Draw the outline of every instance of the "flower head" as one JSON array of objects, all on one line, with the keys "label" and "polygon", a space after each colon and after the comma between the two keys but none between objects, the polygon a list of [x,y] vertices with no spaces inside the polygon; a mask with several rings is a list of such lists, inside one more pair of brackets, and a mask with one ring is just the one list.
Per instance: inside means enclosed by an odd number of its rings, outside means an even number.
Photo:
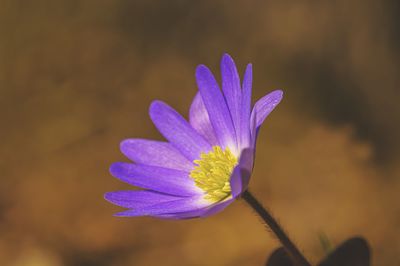
[{"label": "flower head", "polygon": [[105,199],[128,210],[116,214],[116,216],[151,216],[163,218],[182,219],[208,216],[224,209],[247,189],[253,166],[257,133],[264,120],[280,101],[283,94],[280,90],[273,91],[257,101],[251,110],[252,65],[248,64],[241,84],[234,60],[226,53],[221,59],[222,91],[209,69],[202,64],[196,68],[196,79],[199,90],[191,104],[188,121],[164,102],[155,101],[151,104],[149,112],[154,124],[168,142],[140,139],[128,139],[121,142],[121,152],[135,163],[126,163],[120,162],[112,164],[110,171],[112,175],[129,184],[143,188],[139,190],[110,192],[105,194]]}]

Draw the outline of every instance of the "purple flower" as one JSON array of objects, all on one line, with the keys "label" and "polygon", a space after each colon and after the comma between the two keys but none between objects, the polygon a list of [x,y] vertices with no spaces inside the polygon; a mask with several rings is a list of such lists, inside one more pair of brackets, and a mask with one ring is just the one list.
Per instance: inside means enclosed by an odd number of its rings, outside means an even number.
[{"label": "purple flower", "polygon": [[150,216],[162,218],[183,219],[208,216],[221,211],[242,194],[247,188],[252,171],[257,133],[264,120],[282,99],[283,92],[279,90],[273,91],[257,101],[251,110],[252,65],[248,64],[241,84],[234,60],[226,53],[221,59],[222,92],[210,70],[204,64],[196,68],[196,78],[199,91],[194,98],[189,111],[189,122],[172,108],[162,101],[153,101],[149,111],[152,121],[168,142],[164,142],[142,139],[129,139],[122,141],[120,147],[123,154],[135,163],[118,162],[111,165],[110,171],[113,176],[129,184],[143,188],[145,190],[109,192],[105,194],[105,199],[116,205],[129,209],[116,214],[116,216]]}]

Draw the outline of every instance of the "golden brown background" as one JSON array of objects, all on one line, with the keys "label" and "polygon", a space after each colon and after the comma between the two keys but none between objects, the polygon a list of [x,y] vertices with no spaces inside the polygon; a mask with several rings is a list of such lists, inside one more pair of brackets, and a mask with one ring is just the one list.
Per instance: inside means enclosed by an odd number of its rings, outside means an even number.
[{"label": "golden brown background", "polygon": [[92,0],[34,1],[0,0],[0,167],[1,175],[0,198],[0,265],[116,265],[261,265],[278,244],[243,202],[236,202],[216,216],[188,221],[168,221],[149,218],[116,218],[111,215],[121,209],[102,199],[103,192],[130,188],[110,176],[107,169],[113,161],[125,160],[118,150],[119,140],[130,137],[161,138],[148,117],[148,106],[153,99],[163,99],[185,115],[196,90],[194,71],[197,64],[204,63],[219,74],[219,60],[224,51],[235,57],[241,74],[249,61],[254,65],[254,100],[277,88],[285,90],[284,100],[266,121],[259,136],[255,170],[250,186],[254,193],[270,208],[306,255],[315,263],[325,255],[318,237],[325,234],[334,246],[353,235],[364,235],[372,245],[374,266],[400,265],[400,208],[399,203],[400,181],[400,131],[399,76],[400,62],[400,4],[397,0],[283,1],[164,1]]}]

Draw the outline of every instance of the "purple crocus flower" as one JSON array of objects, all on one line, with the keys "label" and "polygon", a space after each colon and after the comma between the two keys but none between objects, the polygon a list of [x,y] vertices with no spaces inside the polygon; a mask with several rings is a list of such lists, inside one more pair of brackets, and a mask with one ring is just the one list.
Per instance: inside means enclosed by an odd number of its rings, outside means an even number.
[{"label": "purple crocus flower", "polygon": [[174,219],[184,219],[209,216],[223,210],[247,189],[253,166],[257,133],[264,120],[282,99],[283,92],[279,90],[273,91],[257,101],[251,110],[252,65],[248,64],[241,84],[234,60],[226,53],[222,58],[221,63],[222,91],[209,68],[200,64],[196,70],[196,79],[199,90],[191,104],[188,121],[171,107],[162,101],[154,101],[151,105],[149,111],[151,119],[167,142],[142,139],[129,139],[122,141],[120,147],[123,154],[135,163],[118,162],[111,165],[110,171],[113,176],[131,185],[144,188],[140,190],[109,192],[105,194],[105,199],[116,205],[129,209],[116,214],[116,216],[149,216]]}]

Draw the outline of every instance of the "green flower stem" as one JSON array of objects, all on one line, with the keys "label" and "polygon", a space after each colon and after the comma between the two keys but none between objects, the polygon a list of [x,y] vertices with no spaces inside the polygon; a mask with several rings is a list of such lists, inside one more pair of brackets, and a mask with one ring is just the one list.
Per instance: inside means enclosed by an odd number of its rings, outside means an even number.
[{"label": "green flower stem", "polygon": [[311,266],[311,265],[294,244],[289,238],[275,219],[271,215],[253,195],[247,190],[242,194],[242,198],[247,202],[270,228],[279,240],[289,256],[292,258],[293,262],[296,266]]}]

